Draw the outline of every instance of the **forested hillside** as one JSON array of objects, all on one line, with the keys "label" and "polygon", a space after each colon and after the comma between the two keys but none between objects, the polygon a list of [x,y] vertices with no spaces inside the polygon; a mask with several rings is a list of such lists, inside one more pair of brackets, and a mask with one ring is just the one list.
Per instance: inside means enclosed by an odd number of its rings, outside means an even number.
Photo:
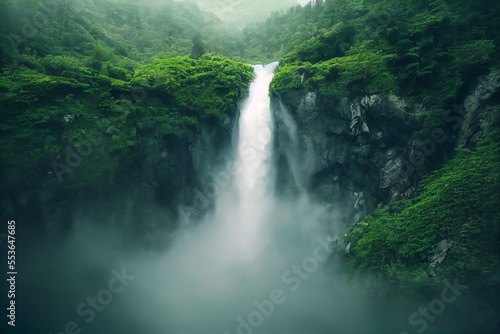
[{"label": "forested hillside", "polygon": [[[352,222],[341,244],[343,249],[347,247],[346,264],[353,280],[363,280],[363,275],[377,273],[376,288],[388,284],[402,294],[419,292],[425,295],[432,293],[435,282],[444,277],[455,277],[482,292],[494,286],[499,264],[498,226],[499,160],[498,144],[499,106],[498,84],[500,4],[493,1],[365,1],[318,1],[310,6],[293,8],[283,15],[274,14],[260,29],[273,31],[275,52],[284,54],[270,90],[292,104],[296,94],[317,93],[316,108],[326,118],[342,110],[342,101],[359,101],[362,111],[359,118],[367,123],[365,138],[351,134],[350,139],[359,142],[359,149],[353,149],[347,170],[355,168],[360,156],[367,159],[361,165],[376,166],[382,155],[409,150],[399,157],[409,158],[412,163],[402,167],[398,187],[378,203],[378,209],[363,220]],[[387,135],[389,127],[369,122],[374,101],[385,95],[395,103],[405,101],[403,110],[424,119],[423,124],[409,139],[403,133]],[[380,173],[380,185],[393,166],[390,159]],[[358,121],[354,117],[357,103],[353,102],[347,113],[353,112],[351,127]],[[447,137],[444,141],[434,141],[437,130]],[[388,121],[403,127],[395,113]],[[380,145],[366,145],[383,141]],[[429,138],[433,138],[431,151]],[[364,173],[371,173],[365,166]]]},{"label": "forested hillside", "polygon": [[[221,54],[235,55],[234,41],[217,18],[193,5],[167,1],[154,5],[135,4],[131,2],[97,1],[54,1],[47,4],[29,0],[1,2],[2,15],[0,52],[1,58],[0,100],[2,105],[1,144],[2,187],[9,194],[2,204],[6,211],[13,212],[26,205],[33,207],[26,213],[40,215],[42,203],[35,199],[36,205],[18,202],[20,197],[36,198],[39,191],[49,192],[56,202],[64,198],[66,203],[85,198],[85,192],[96,185],[117,186],[132,173],[139,173],[136,180],[144,189],[135,196],[156,198],[158,202],[167,203],[169,198],[183,195],[166,193],[158,188],[176,189],[194,181],[187,155],[189,146],[195,143],[204,124],[220,124],[211,138],[214,144],[222,141],[219,131],[230,131],[230,118],[234,120],[238,99],[244,94],[253,76],[251,67],[231,60]],[[185,177],[169,178],[179,168],[184,169]],[[154,180],[145,187],[140,170]]]},{"label": "forested hillside", "polygon": [[[408,98],[414,102],[423,103],[428,109],[448,107],[455,102],[462,90],[475,76],[487,73],[489,67],[498,61],[499,36],[496,32],[500,24],[498,17],[500,6],[487,1],[471,3],[439,0],[405,2],[394,0],[389,2],[367,1],[328,1],[296,10],[300,14],[303,34],[311,33],[312,37],[282,57],[282,68],[275,82],[275,89],[301,86],[301,74],[306,73],[304,85],[310,89],[318,89],[322,95],[339,98],[346,96],[351,97],[375,93],[390,93]],[[285,49],[290,49],[295,42],[293,36],[284,34],[280,24],[280,17],[267,22],[269,27],[275,26],[275,36],[282,36],[282,41],[292,41],[292,45],[285,43]],[[291,9],[288,15],[292,19],[297,15]],[[307,20],[314,22],[307,28]],[[285,15],[281,22],[289,21]],[[337,3],[343,3],[340,9]]]},{"label": "forested hillside", "polygon": [[[261,94],[254,112],[270,112],[269,133],[251,132],[251,142],[264,139],[266,151],[258,165],[275,164],[267,169],[268,175],[252,175],[272,180],[261,205],[275,208],[270,219],[294,221],[296,230],[285,224],[269,229],[264,243],[293,246],[284,258],[293,260],[305,254],[294,250],[310,242],[300,239],[311,219],[315,230],[336,238],[327,247],[334,249],[325,263],[325,287],[333,277],[349,286],[340,293],[349,310],[351,287],[362,287],[375,311],[385,312],[387,308],[374,306],[381,299],[392,312],[409,299],[408,308],[440,294],[442,281],[456,279],[468,287],[461,302],[448,306],[454,311],[431,333],[496,333],[499,324],[492,315],[500,308],[496,297],[500,290],[500,1],[490,0],[316,0],[253,19],[244,9],[250,7],[249,1],[210,1],[199,7],[192,1],[72,0],[4,0],[0,2],[0,193],[0,210],[25,223],[24,231],[63,243],[80,226],[91,220],[100,228],[118,229],[136,249],[166,249],[173,246],[176,256],[195,262],[215,254],[217,266],[229,258],[219,261],[219,240],[211,233],[216,219],[227,219],[238,206],[236,190],[220,197],[232,204],[217,212],[218,200],[237,168],[216,172],[238,153],[239,120],[257,70],[270,81],[253,91]],[[257,275],[243,276],[246,263],[232,263],[215,274],[240,273],[234,282],[214,279],[217,292],[234,283],[253,283]],[[193,236],[196,246],[176,249],[175,233],[207,224]],[[169,321],[178,321],[183,331],[196,325],[173,312]],[[467,308],[484,314],[490,322],[469,321]],[[323,301],[329,306],[334,297],[315,290],[309,295]],[[271,80],[273,69],[251,65],[279,62]],[[174,294],[177,302],[190,311],[183,297]],[[252,237],[233,238],[239,247]],[[261,12],[275,5],[270,3],[251,12]],[[197,267],[189,277],[203,278]],[[244,222],[255,213],[251,209],[240,220]],[[238,12],[227,23],[223,16]]]}]

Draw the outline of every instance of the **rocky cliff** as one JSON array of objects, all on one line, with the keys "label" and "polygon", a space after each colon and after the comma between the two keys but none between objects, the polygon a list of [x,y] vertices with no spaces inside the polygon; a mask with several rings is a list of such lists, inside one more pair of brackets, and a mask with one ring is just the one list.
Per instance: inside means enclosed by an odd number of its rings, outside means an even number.
[{"label": "rocky cliff", "polygon": [[[497,93],[499,72],[494,68],[488,75],[477,78],[464,99],[452,109],[441,112],[441,121],[428,126],[429,113],[422,104],[415,105],[395,95],[371,95],[352,99],[344,98],[340,100],[331,99],[316,92],[298,88],[279,90],[274,95],[273,102],[278,131],[277,147],[281,157],[281,183],[292,172],[286,158],[289,153],[299,155],[309,151],[309,159],[302,156],[302,161],[310,161],[303,168],[308,170],[304,183],[308,190],[327,205],[342,209],[345,224],[358,223],[380,205],[415,196],[417,184],[423,174],[435,168],[450,157],[454,146],[471,146],[487,136],[491,127],[498,123],[498,110],[499,97]],[[294,152],[283,134],[290,124],[287,113],[296,125],[300,149]]]}]

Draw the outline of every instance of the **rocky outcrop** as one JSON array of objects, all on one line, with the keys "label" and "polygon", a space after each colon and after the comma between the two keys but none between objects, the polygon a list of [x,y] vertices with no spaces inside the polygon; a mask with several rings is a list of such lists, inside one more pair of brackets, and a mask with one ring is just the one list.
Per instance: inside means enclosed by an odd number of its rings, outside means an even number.
[{"label": "rocky outcrop", "polygon": [[436,271],[435,273],[436,266],[442,262],[445,258],[449,250],[452,246],[453,245],[453,241],[449,241],[445,239],[438,243],[433,256],[432,255],[431,261],[428,267],[428,271],[432,276],[436,276]]},{"label": "rocky outcrop", "polygon": [[345,212],[346,219],[352,222],[358,222],[374,209],[386,196],[387,188],[392,185],[391,174],[399,175],[402,165],[392,160],[403,152],[413,133],[422,127],[423,114],[420,108],[407,105],[405,101],[394,96],[380,95],[365,96],[357,102],[344,99],[337,103],[325,99],[315,93],[296,90],[280,94],[282,100],[274,99],[274,109],[276,113],[278,133],[278,151],[282,155],[286,155],[282,144],[283,138],[281,134],[287,126],[283,121],[283,113],[289,112],[297,124],[298,137],[303,150],[307,150],[307,145],[309,141],[315,156],[314,162],[309,164],[308,176],[304,182],[311,193],[329,205],[335,205]]},{"label": "rocky outcrop", "polygon": [[[203,189],[203,185],[210,179],[206,166],[214,166],[221,153],[230,146],[231,132],[237,115],[235,106],[232,111],[220,118],[199,119],[199,125],[169,136],[158,136],[155,128],[143,134],[140,143],[135,146],[130,164],[113,175],[105,174],[83,187],[79,186],[81,174],[86,166],[74,166],[71,171],[64,174],[61,182],[51,173],[47,174],[46,168],[39,171],[40,175],[36,181],[25,185],[7,188],[5,197],[0,202],[0,206],[7,214],[25,222],[25,227],[39,234],[54,238],[63,236],[82,220],[99,222],[107,226],[118,226],[120,230],[139,236],[153,245],[163,242],[164,238],[158,231],[175,229],[178,221],[179,205],[192,206],[196,188]],[[82,158],[82,164],[93,158],[92,153]],[[50,160],[44,166],[50,166]],[[201,215],[204,210],[198,210]],[[208,205],[202,209],[209,209]]]},{"label": "rocky outcrop", "polygon": [[[291,177],[286,174],[297,174],[290,165],[297,164],[302,166],[302,185],[319,200],[342,211],[346,224],[358,222],[377,207],[378,203],[388,203],[415,196],[415,185],[418,181],[417,168],[422,165],[425,159],[445,159],[446,154],[436,154],[454,146],[453,138],[457,137],[457,146],[473,146],[480,140],[486,137],[491,127],[499,122],[498,102],[500,95],[496,93],[500,85],[500,70],[492,70],[489,75],[479,78],[465,99],[462,106],[456,108],[455,114],[445,113],[443,118],[447,123],[441,128],[432,129],[425,135],[424,124],[427,113],[423,105],[412,105],[400,97],[387,95],[364,96],[358,100],[343,99],[339,101],[330,100],[314,92],[308,92],[302,89],[291,89],[279,91],[272,101],[277,125],[277,148],[281,180],[278,178],[278,186]],[[295,121],[297,144],[295,149],[290,143],[288,129],[291,123]],[[294,163],[289,155],[299,156]],[[306,157],[303,152],[308,152]]]},{"label": "rocky outcrop", "polygon": [[469,146],[473,146],[488,135],[490,127],[495,124],[500,120],[500,114],[498,108],[491,104],[491,100],[500,87],[500,70],[494,68],[488,75],[479,77],[478,84],[474,87],[466,98],[463,105],[458,108],[458,112],[462,118],[457,144],[460,147]]}]

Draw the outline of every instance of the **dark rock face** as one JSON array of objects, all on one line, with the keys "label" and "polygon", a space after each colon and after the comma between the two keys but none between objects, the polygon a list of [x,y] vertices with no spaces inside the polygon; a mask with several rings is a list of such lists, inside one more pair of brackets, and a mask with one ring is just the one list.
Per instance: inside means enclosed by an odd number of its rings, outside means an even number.
[{"label": "dark rock face", "polygon": [[[301,89],[292,89],[279,92],[279,96],[272,99],[277,128],[276,147],[279,164],[277,187],[279,191],[285,191],[284,185],[287,181],[300,179],[299,185],[328,206],[334,206],[341,210],[346,224],[359,222],[381,203],[387,203],[414,196],[416,190],[414,186],[419,178],[417,168],[436,151],[443,153],[444,141],[451,149],[455,144],[460,147],[472,147],[488,135],[490,127],[499,122],[500,117],[498,112],[500,80],[500,70],[492,69],[489,75],[479,78],[464,99],[456,122],[445,119],[448,123],[442,129],[437,127],[427,139],[422,133],[427,112],[422,105],[412,105],[397,96],[379,95],[366,96],[354,101],[345,98],[339,101],[330,100],[313,92],[307,92]],[[293,144],[293,135],[297,143]],[[446,131],[456,131],[451,134]]]},{"label": "dark rock face", "polygon": [[[315,158],[300,158],[307,166],[306,177],[303,183],[314,196],[328,205],[335,205],[343,211],[348,223],[360,221],[388,196],[388,188],[402,186],[394,184],[394,179],[399,178],[402,167],[401,161],[394,160],[404,151],[414,132],[422,127],[424,118],[420,109],[410,106],[402,100],[393,96],[374,95],[364,97],[358,101],[351,101],[344,99],[338,102],[326,100],[314,93],[295,90],[281,94],[281,100],[277,99],[273,100],[278,132],[277,141],[277,150],[280,156],[288,154],[283,146],[285,128],[289,126],[283,120],[283,114],[290,113],[297,126],[297,136],[303,151],[310,151],[309,155]],[[405,181],[402,188],[408,188],[409,182]],[[278,175],[286,174],[283,169]],[[281,168],[288,168],[282,164]],[[283,106],[287,111],[282,110]]]},{"label": "dark rock face", "polygon": [[494,95],[500,87],[500,70],[494,69],[486,76],[479,78],[478,83],[471,91],[464,101],[463,107],[461,110],[463,117],[457,143],[458,147],[471,146],[475,146],[480,140],[485,138],[489,132],[489,128],[500,120],[500,114],[497,106],[491,105],[491,101],[499,97]]},{"label": "dark rock face", "polygon": [[[83,188],[75,188],[74,184],[78,181],[79,169],[73,167],[73,172],[64,174],[64,181],[60,183],[54,176],[51,180],[58,188],[50,189],[44,188],[40,182],[30,184],[24,187],[17,187],[6,192],[8,195],[0,203],[3,210],[26,224],[22,227],[54,239],[63,236],[81,221],[94,221],[105,226],[119,226],[120,230],[139,236],[153,244],[164,241],[159,230],[172,231],[177,227],[180,205],[191,210],[197,189],[203,191],[205,183],[211,181],[209,167],[214,166],[230,146],[231,134],[236,117],[236,106],[230,114],[220,119],[200,119],[199,126],[195,129],[187,130],[183,133],[166,137],[157,136],[152,130],[144,141],[148,145],[139,145],[135,148],[133,161],[116,175],[105,175]],[[210,207],[210,203],[195,207],[200,217]],[[48,176],[42,169],[41,181]],[[113,184],[108,186],[110,176],[113,180]]]}]

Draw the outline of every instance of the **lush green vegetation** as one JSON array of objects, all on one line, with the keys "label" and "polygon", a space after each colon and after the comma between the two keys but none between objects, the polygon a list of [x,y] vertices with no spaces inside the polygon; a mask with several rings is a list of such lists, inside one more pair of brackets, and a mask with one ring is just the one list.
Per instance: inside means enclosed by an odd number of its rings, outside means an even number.
[{"label": "lush green vegetation", "polygon": [[155,59],[187,55],[192,52],[193,42],[199,35],[207,53],[221,54],[234,58],[242,55],[238,30],[227,29],[215,15],[201,11],[194,3],[181,3],[171,0],[167,0],[155,3],[145,3],[126,1],[99,0],[94,2],[67,1],[56,1],[45,6],[37,0],[20,0],[1,2],[0,9],[3,16],[0,26],[0,46],[3,56],[3,63],[15,60],[16,51],[37,58],[43,58],[48,55],[61,56],[69,56],[79,59],[97,69],[108,64],[131,71],[138,63],[148,63]]},{"label": "lush green vegetation", "polygon": [[[497,32],[500,27],[500,3],[487,1],[478,2],[434,0],[390,1],[362,0],[356,1],[329,0],[304,7],[295,7],[283,15],[275,14],[260,26],[272,31],[279,44],[272,50],[277,54],[281,53],[281,63],[270,90],[302,89],[318,92],[323,100],[338,103],[343,96],[353,100],[369,94],[396,94],[417,105],[422,104],[428,113],[422,134],[428,134],[430,129],[445,127],[442,117],[444,110],[462,102],[465,95],[479,75],[488,73],[491,68],[498,65],[500,40]],[[381,207],[354,227],[346,236],[344,246],[350,243],[350,253],[347,258],[347,268],[353,279],[362,278],[368,272],[379,272],[403,292],[411,292],[424,287],[431,287],[438,278],[456,278],[467,285],[485,287],[499,265],[500,233],[499,221],[500,161],[499,131],[474,149],[451,151],[453,145],[449,145],[446,153],[453,158],[440,169],[434,158],[427,161],[418,171],[417,180],[422,179],[420,192],[415,198]],[[454,241],[444,260],[432,271],[429,267],[439,242],[444,240]],[[295,35],[290,35],[290,26]]]},{"label": "lush green vegetation", "polygon": [[[103,74],[103,71],[90,68],[68,56],[47,56],[40,63],[24,55],[27,62],[4,67],[0,81],[0,98],[2,102],[1,139],[2,150],[0,159],[5,185],[45,181],[55,186],[59,186],[56,178],[46,179],[47,172],[60,173],[63,180],[78,176],[78,182],[70,185],[76,188],[90,184],[98,178],[112,182],[119,171],[134,163],[136,149],[147,147],[153,139],[176,142],[174,138],[186,136],[197,129],[201,119],[219,118],[228,113],[233,113],[238,99],[253,77],[253,67],[232,61],[225,57],[208,55],[195,59],[180,57],[157,60],[117,79]],[[76,169],[77,175],[67,172],[68,147],[83,158]],[[102,137],[102,143],[91,145],[92,154],[85,154],[89,147],[83,147],[90,139]]]},{"label": "lush green vegetation", "polygon": [[196,60],[185,57],[178,57],[169,59],[157,60],[138,69],[131,81],[131,85],[149,88],[154,88],[163,94],[170,95],[175,99],[177,108],[199,112],[204,118],[208,115],[219,116],[229,108],[235,105],[242,92],[242,88],[246,88],[248,83],[253,77],[253,70],[250,66],[231,61],[227,58],[205,55]]},{"label": "lush green vegetation", "polygon": [[[98,182],[113,183],[119,172],[134,164],[139,157],[138,152],[148,151],[153,137],[169,146],[175,146],[179,139],[197,131],[201,119],[217,119],[233,112],[238,99],[253,77],[253,71],[250,66],[232,61],[225,57],[201,53],[210,52],[237,57],[240,53],[234,31],[225,28],[215,16],[201,11],[195,4],[184,4],[169,0],[156,4],[147,4],[103,0],[94,2],[56,1],[44,4],[34,0],[4,1],[0,5],[0,63],[1,69],[0,88],[2,144],[1,158],[2,182],[7,188],[22,185],[36,187],[43,183],[50,188],[70,186],[76,188]],[[84,145],[92,137],[102,137],[102,142],[91,146],[92,154],[86,155]],[[75,167],[69,166],[66,160],[69,150],[81,157],[73,160]],[[72,181],[59,184],[58,177]]]},{"label": "lush green vegetation", "polygon": [[[491,66],[499,60],[499,38],[496,32],[500,26],[500,4],[486,1],[473,2],[436,0],[430,1],[413,0],[409,2],[397,0],[389,1],[360,0],[356,1],[329,0],[293,10],[283,17],[277,17],[266,24],[270,25],[298,16],[311,21],[310,26],[303,26],[304,36],[308,34],[313,36],[295,47],[282,57],[279,71],[274,81],[274,90],[303,87],[309,90],[317,90],[327,98],[356,97],[373,93],[394,93],[416,103],[421,103],[432,112],[439,112],[457,102],[460,93],[477,75],[486,73]],[[294,43],[292,38],[283,31],[282,35]],[[301,77],[304,72],[306,76],[301,85]]]},{"label": "lush green vegetation", "polygon": [[[358,277],[368,270],[383,273],[384,277],[407,292],[429,285],[435,278],[456,278],[463,284],[471,286],[485,286],[499,264],[500,242],[500,199],[498,195],[500,191],[500,130],[498,130],[472,150],[459,149],[455,157],[449,161],[440,169],[427,176],[421,183],[421,193],[414,198],[381,207],[352,228],[345,237],[345,244],[350,243],[350,252],[347,258],[347,266],[354,278]],[[438,245],[443,239],[454,242],[443,260],[433,268],[429,267]]]},{"label": "lush green vegetation", "polygon": [[393,55],[384,55],[380,52],[375,53],[371,51],[342,57],[333,58],[329,60],[313,64],[308,62],[286,65],[280,69],[275,78],[272,85],[272,91],[278,91],[282,89],[304,87],[309,90],[318,90],[320,94],[326,97],[339,100],[343,97],[355,98],[363,94],[377,94],[375,93],[397,94],[399,90],[397,82],[393,76],[389,74],[387,60],[394,57]]}]

